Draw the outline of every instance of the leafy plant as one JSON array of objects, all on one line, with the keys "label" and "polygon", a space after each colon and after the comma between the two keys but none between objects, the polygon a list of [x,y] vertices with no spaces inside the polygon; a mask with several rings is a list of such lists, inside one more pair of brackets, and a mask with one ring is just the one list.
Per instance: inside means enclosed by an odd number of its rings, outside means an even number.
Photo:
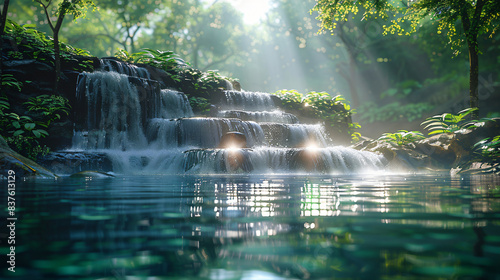
[{"label": "leafy plant", "polygon": [[7,87],[13,88],[19,90],[17,91],[21,91],[23,84],[23,83],[17,80],[13,75],[9,74],[2,74],[1,79],[1,84],[2,88]]},{"label": "leafy plant", "polygon": [[[44,33],[35,29],[37,25],[33,24],[27,24],[21,25],[9,19],[6,21],[5,34],[11,41],[16,43],[16,49],[12,51],[7,51],[7,56],[11,59],[35,59],[46,64],[55,65],[54,60],[55,53],[54,52],[54,42],[53,38],[49,37]],[[62,43],[60,43],[61,58],[65,61],[73,60],[73,55],[90,56],[90,52]]]},{"label": "leafy plant", "polygon": [[40,145],[39,142],[31,138],[20,135],[16,136],[8,137],[6,141],[12,149],[26,157],[35,160],[40,156],[45,156],[50,152],[50,148],[45,145]]},{"label": "leafy plant", "polygon": [[27,107],[29,111],[40,115],[40,121],[36,122],[44,126],[49,126],[53,121],[60,120],[62,114],[69,115],[69,111],[71,107],[69,104],[69,100],[61,96],[53,95],[38,95],[40,96],[30,98],[28,101],[24,103]]},{"label": "leafy plant", "polygon": [[41,146],[38,140],[49,135],[46,130],[53,122],[61,119],[64,114],[68,116],[70,108],[68,100],[64,97],[52,95],[53,96],[43,95],[31,98],[24,104],[33,116],[21,116],[10,110],[10,104],[7,98],[3,97],[0,98],[0,134],[5,136],[7,142],[14,150],[23,155],[35,160],[38,155],[43,155],[49,153],[49,148],[45,146]]},{"label": "leafy plant", "polygon": [[358,141],[361,134],[355,130],[361,127],[358,123],[351,123],[351,116],[356,113],[354,109],[352,109],[346,100],[341,94],[333,97],[326,92],[310,92],[304,95],[295,90],[279,90],[273,94],[280,98],[285,106],[293,110],[298,110],[310,113],[315,117],[321,118],[329,125],[339,130],[340,133],[348,133],[351,137],[352,141]]},{"label": "leafy plant", "polygon": [[133,63],[140,63],[149,65],[168,71],[181,67],[185,67],[189,65],[175,53],[172,51],[164,51],[149,49],[147,48],[140,52],[130,54],[126,50],[120,49],[115,54],[116,57],[126,62]]},{"label": "leafy plant", "polygon": [[189,100],[191,106],[194,111],[204,113],[209,111],[211,106],[211,104],[208,100],[208,99],[201,97],[190,97]]},{"label": "leafy plant", "polygon": [[428,135],[447,133],[452,133],[456,131],[476,125],[477,121],[466,120],[467,116],[477,110],[477,108],[469,108],[459,111],[457,115],[449,113],[445,113],[440,115],[436,115],[428,118],[423,122],[421,124],[422,126],[425,125],[424,129],[428,129],[430,131]]},{"label": "leafy plant", "polygon": [[488,172],[492,172],[500,174],[500,135],[498,135],[490,138],[486,138],[476,143],[472,148],[473,152],[472,157],[469,161],[462,165],[465,166],[469,166],[474,162],[478,162],[487,163],[491,166],[483,171]]},{"label": "leafy plant", "polygon": [[49,134],[38,126],[47,127],[42,124],[37,124],[30,116],[20,116],[14,112],[10,112],[10,104],[7,98],[3,97],[0,100],[0,134],[6,137],[6,141],[19,153],[32,159],[35,159],[38,154],[42,152],[48,152],[48,148],[44,147],[41,147],[37,139],[47,136]]},{"label": "leafy plant", "polygon": [[393,133],[385,133],[379,138],[377,140],[395,144],[399,146],[407,145],[408,144],[416,141],[419,140],[425,139],[425,137],[421,132],[417,131],[398,130],[397,132]]}]

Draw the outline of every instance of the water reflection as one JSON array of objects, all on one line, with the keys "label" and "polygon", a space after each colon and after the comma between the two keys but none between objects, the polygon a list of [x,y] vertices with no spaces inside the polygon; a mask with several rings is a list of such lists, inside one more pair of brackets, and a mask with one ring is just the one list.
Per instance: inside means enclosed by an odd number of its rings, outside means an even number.
[{"label": "water reflection", "polygon": [[288,176],[261,178],[243,177],[204,177],[186,176],[128,177],[86,180],[32,181],[21,184],[19,198],[20,216],[18,234],[18,277],[25,279],[124,279],[128,277],[163,279],[174,276],[189,279],[242,279],[395,278],[491,278],[500,277],[500,270],[495,264],[500,255],[500,181],[498,177],[421,176],[361,177],[352,176],[334,177],[300,177]]}]

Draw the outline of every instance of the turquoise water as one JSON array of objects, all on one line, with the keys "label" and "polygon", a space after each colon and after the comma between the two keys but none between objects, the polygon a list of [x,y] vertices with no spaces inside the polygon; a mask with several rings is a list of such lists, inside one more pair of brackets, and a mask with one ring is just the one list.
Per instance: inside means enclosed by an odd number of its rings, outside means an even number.
[{"label": "turquoise water", "polygon": [[[18,181],[16,189],[16,273],[2,269],[1,277],[24,279],[500,279],[500,178],[489,176],[455,177],[435,175],[325,176],[141,176],[100,179],[81,179],[63,178],[56,180]],[[2,239],[2,255],[7,254],[4,235]]]}]

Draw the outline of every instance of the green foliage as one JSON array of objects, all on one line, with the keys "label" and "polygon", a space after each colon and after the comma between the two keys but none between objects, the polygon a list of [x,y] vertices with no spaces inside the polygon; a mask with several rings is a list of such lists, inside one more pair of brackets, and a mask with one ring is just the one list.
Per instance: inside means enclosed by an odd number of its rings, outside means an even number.
[{"label": "green foliage", "polygon": [[365,102],[360,108],[359,118],[363,122],[372,123],[376,122],[399,121],[405,119],[411,122],[417,119],[422,118],[422,114],[432,109],[434,107],[426,103],[422,103],[408,104],[402,105],[398,102],[391,103],[381,106],[378,105],[373,102]]},{"label": "green foliage", "polygon": [[208,101],[208,99],[201,97],[190,97],[189,100],[191,106],[193,110],[193,111],[203,113],[205,113],[209,111],[212,104]]},{"label": "green foliage", "polygon": [[[388,25],[383,26],[385,34],[409,35],[417,31],[417,28],[426,23],[436,21],[438,25],[438,34],[446,32],[450,45],[458,51],[464,43],[463,36],[469,41],[475,41],[478,34],[493,34],[496,28],[494,22],[500,18],[500,4],[495,0],[488,0],[476,1],[470,0],[458,1],[436,0],[406,1],[409,3],[402,3],[398,1],[380,0],[318,0],[312,11],[316,11],[320,14],[316,17],[321,21],[321,31],[336,29],[339,22],[346,21],[353,16],[361,12],[364,19],[375,19],[380,18],[389,21]],[[457,28],[457,20],[462,20],[463,28]]]},{"label": "green foliage", "polygon": [[425,125],[424,129],[428,129],[430,131],[428,135],[447,133],[452,133],[459,130],[472,127],[476,125],[477,121],[466,120],[467,116],[477,110],[477,108],[468,108],[459,112],[457,115],[449,113],[445,113],[427,118],[426,121],[422,122],[421,125]]},{"label": "green foliage", "polygon": [[[9,19],[8,18],[6,25],[6,38],[12,42],[16,43],[16,51],[8,51],[7,54],[8,59],[12,60],[19,59],[35,59],[46,64],[54,65],[54,43],[53,38],[45,36],[46,34],[37,30],[35,24],[29,24],[21,25]],[[60,44],[61,50],[61,56],[64,61],[71,61],[73,55],[90,56],[90,52],[62,43]],[[88,70],[88,64],[86,67]]]},{"label": "green foliage", "polygon": [[0,98],[0,134],[5,137],[7,141],[15,151],[23,155],[32,159],[36,159],[37,155],[48,153],[48,148],[39,144],[38,139],[43,138],[49,135],[45,129],[53,122],[60,119],[62,114],[69,114],[69,108],[68,100],[59,96],[41,95],[30,99],[24,104],[29,112],[33,114],[33,117],[27,116],[20,116],[10,110],[10,104],[7,98],[3,97]]},{"label": "green foliage", "polygon": [[294,109],[299,109],[302,105],[303,94],[302,94],[295,90],[288,90],[284,89],[282,90],[278,90],[273,94],[279,97],[280,97],[284,105],[289,108]]},{"label": "green foliage", "polygon": [[410,143],[414,142],[418,140],[425,139],[425,137],[422,133],[418,131],[414,131],[398,130],[397,132],[393,133],[385,133],[379,138],[377,140],[386,142],[394,144],[400,146],[406,145]]},{"label": "green foliage", "polygon": [[468,164],[475,162],[489,163],[492,166],[488,168],[484,171],[490,172],[494,172],[500,175],[500,135],[491,138],[487,138],[480,141],[476,143],[473,147],[473,155],[471,159]]},{"label": "green foliage", "polygon": [[9,74],[2,74],[1,79],[1,84],[2,88],[6,88],[7,87],[15,89],[18,91],[21,91],[23,84],[23,83],[17,80],[13,75]]},{"label": "green foliage", "polygon": [[295,90],[277,90],[274,94],[280,98],[285,106],[293,110],[298,110],[312,115],[312,117],[316,117],[324,120],[327,124],[344,132],[342,128],[346,127],[347,131],[353,141],[358,141],[361,133],[354,131],[362,126],[357,123],[351,123],[351,116],[356,113],[354,109],[352,109],[345,98],[341,95],[339,95],[332,97],[326,92],[310,92],[304,95]]},{"label": "green foliage", "polygon": [[140,52],[129,54],[126,50],[122,49],[118,50],[115,54],[116,57],[124,61],[131,63],[139,63],[146,64],[168,71],[174,70],[178,68],[188,66],[186,62],[180,58],[177,54],[171,51],[164,51],[149,49],[147,48]]},{"label": "green foliage", "polygon": [[22,135],[15,136],[9,137],[5,140],[13,150],[22,155],[33,160],[37,160],[38,157],[47,155],[50,151],[50,148],[45,145],[40,145],[38,141],[33,139],[29,137],[26,137]]},{"label": "green foliage", "polygon": [[29,111],[34,113],[40,116],[40,121],[37,122],[43,126],[49,126],[53,121],[60,120],[62,114],[69,115],[69,111],[71,107],[69,104],[69,100],[61,96],[53,95],[41,95],[34,97],[30,98],[27,102],[24,103],[27,107]]}]

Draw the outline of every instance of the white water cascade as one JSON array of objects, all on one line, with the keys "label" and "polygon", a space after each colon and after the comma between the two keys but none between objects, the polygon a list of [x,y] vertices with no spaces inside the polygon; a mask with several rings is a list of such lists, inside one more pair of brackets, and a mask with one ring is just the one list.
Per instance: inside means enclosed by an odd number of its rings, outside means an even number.
[{"label": "white water cascade", "polygon": [[[273,173],[320,173],[335,174],[356,173],[380,170],[384,167],[384,157],[374,154],[334,145],[321,124],[300,124],[296,116],[280,111],[275,105],[270,95],[265,93],[226,91],[224,100],[217,104],[220,109],[216,117],[195,116],[185,94],[171,89],[161,89],[143,69],[120,64],[115,61],[103,62],[101,71],[81,74],[77,91],[77,99],[81,107],[80,123],[75,131],[72,152],[96,153],[103,154],[112,162],[114,172],[129,174],[182,174],[186,173],[205,174],[250,173],[258,174]],[[247,148],[237,149],[227,149],[219,148],[222,137],[229,132],[237,132],[245,136]]]}]

